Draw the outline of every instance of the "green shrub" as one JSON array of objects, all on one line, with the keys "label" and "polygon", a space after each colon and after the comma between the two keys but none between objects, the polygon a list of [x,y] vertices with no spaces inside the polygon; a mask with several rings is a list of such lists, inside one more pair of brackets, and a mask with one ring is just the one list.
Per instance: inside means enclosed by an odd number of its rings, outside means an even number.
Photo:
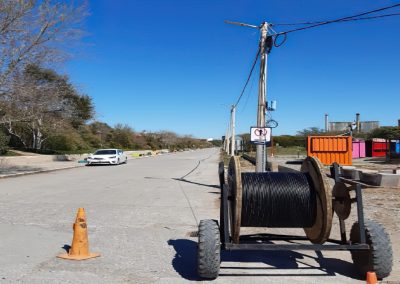
[{"label": "green shrub", "polygon": [[8,144],[10,141],[10,136],[8,136],[2,131],[0,131],[0,155],[4,155],[8,150],[9,149]]},{"label": "green shrub", "polygon": [[63,133],[61,133],[51,136],[46,140],[45,144],[45,148],[48,149],[59,151],[76,151],[81,150],[88,149],[92,148],[82,138],[77,132],[71,129],[70,129],[68,130],[67,130]]},{"label": "green shrub", "polygon": [[10,139],[11,138],[4,133],[5,132],[0,131],[0,155],[2,155],[6,154],[9,148],[8,145]]}]

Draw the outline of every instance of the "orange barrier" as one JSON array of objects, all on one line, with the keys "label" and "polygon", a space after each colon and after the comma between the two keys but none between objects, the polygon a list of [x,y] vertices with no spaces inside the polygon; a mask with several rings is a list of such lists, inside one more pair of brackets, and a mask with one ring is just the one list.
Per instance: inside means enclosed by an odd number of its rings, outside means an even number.
[{"label": "orange barrier", "polygon": [[336,162],[342,165],[352,165],[352,137],[348,136],[308,136],[307,151],[308,156],[313,156],[318,158],[323,164],[328,165],[333,164],[331,163]]},{"label": "orange barrier", "polygon": [[60,258],[74,260],[83,260],[100,256],[100,253],[90,253],[89,250],[88,234],[87,230],[86,217],[85,213],[84,208],[79,208],[77,214],[75,222],[73,226],[74,233],[71,247],[68,254],[61,254],[56,257]]}]

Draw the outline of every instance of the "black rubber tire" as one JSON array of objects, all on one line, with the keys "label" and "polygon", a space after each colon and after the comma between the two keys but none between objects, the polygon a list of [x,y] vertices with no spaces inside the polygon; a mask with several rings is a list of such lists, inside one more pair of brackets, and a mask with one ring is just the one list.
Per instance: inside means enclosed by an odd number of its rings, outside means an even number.
[{"label": "black rubber tire", "polygon": [[[357,267],[361,277],[365,277],[367,272],[375,272],[379,280],[389,276],[392,269],[393,261],[393,254],[390,239],[382,225],[370,220],[366,220],[365,222],[366,242],[370,245],[370,249],[368,251],[356,250],[351,251],[353,262]],[[350,234],[350,240],[354,243],[359,243],[360,239],[359,232],[360,232],[359,223],[357,222],[353,224]]]},{"label": "black rubber tire", "polygon": [[224,162],[221,161],[218,166],[218,171],[220,186],[221,191],[223,187],[223,186],[225,183],[225,175]]},{"label": "black rubber tire", "polygon": [[202,278],[209,279],[213,279],[217,278],[219,273],[220,267],[220,234],[218,224],[216,220],[201,220],[199,225],[198,240],[198,250],[197,267],[198,275]]}]

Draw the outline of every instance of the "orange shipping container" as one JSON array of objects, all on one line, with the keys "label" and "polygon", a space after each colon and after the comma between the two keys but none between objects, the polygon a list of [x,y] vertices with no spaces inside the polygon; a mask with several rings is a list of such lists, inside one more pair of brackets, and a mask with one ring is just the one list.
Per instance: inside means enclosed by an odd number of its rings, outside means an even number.
[{"label": "orange shipping container", "polygon": [[322,163],[326,165],[331,165],[334,161],[342,165],[352,165],[352,137],[348,136],[308,136],[307,152],[308,156],[313,156],[318,158]]}]

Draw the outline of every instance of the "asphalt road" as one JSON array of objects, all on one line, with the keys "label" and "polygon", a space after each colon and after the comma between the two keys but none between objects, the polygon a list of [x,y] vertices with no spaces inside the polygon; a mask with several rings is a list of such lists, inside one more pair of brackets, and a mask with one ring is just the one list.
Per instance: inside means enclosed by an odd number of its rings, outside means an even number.
[{"label": "asphalt road", "polygon": [[[126,165],[86,167],[10,179],[0,180],[0,283],[182,283],[199,280],[196,275],[196,238],[189,235],[196,231],[199,220],[209,218],[217,218],[219,193],[217,170],[219,155],[218,149],[207,149],[133,160]],[[354,268],[347,252],[318,254],[314,252],[271,252],[265,253],[251,252],[229,253],[223,252],[220,276],[215,283],[354,283]],[[90,247],[91,252],[100,252],[102,257],[79,262],[59,259],[55,255],[66,251],[62,247],[70,244],[72,237],[72,225],[78,207],[84,207],[87,213]],[[180,181],[183,176],[186,181]]]}]

